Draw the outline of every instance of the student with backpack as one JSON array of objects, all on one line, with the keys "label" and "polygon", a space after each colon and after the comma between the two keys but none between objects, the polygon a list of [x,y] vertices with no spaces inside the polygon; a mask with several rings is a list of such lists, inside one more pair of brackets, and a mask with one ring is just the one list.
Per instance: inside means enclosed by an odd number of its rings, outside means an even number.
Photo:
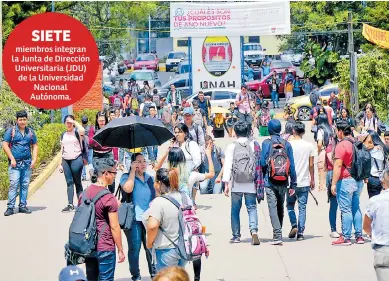
[{"label": "student with backpack", "polygon": [[[147,226],[147,248],[150,249],[154,248],[156,256],[156,267],[158,272],[167,267],[174,266],[179,266],[184,267],[187,262],[192,261],[196,262],[204,255],[208,256],[209,253],[205,236],[203,232],[203,228],[198,218],[194,209],[192,200],[187,194],[179,192],[179,175],[176,169],[169,169],[162,168],[156,171],[156,182],[155,186],[157,193],[161,195],[152,201],[149,209],[144,216],[144,222]],[[201,276],[196,276],[194,280],[199,281]]]},{"label": "student with backpack", "polygon": [[10,183],[7,208],[3,216],[9,216],[14,214],[14,210],[19,187],[20,184],[20,193],[19,213],[31,214],[32,211],[27,208],[28,187],[30,182],[32,171],[35,167],[38,155],[38,149],[37,138],[33,130],[29,126],[27,128],[28,116],[26,111],[23,110],[16,113],[16,125],[7,129],[4,135],[3,149],[8,158],[8,172]]},{"label": "student with backpack", "polygon": [[68,205],[61,212],[68,212],[74,210],[73,202],[74,192],[74,185],[76,190],[77,197],[78,199],[83,190],[81,178],[83,167],[87,164],[88,158],[88,149],[84,137],[85,131],[83,127],[76,121],[72,115],[65,116],[66,131],[62,134],[60,139],[61,147],[62,162],[59,167],[59,171],[64,173],[67,185]]},{"label": "student with backpack", "polygon": [[158,111],[159,109],[160,111],[161,105],[161,98],[158,92],[158,89],[153,88],[155,89],[153,89],[152,97],[152,101],[156,106]]},{"label": "student with backpack", "polygon": [[115,110],[117,109],[121,110],[123,107],[123,97],[119,95],[119,93],[116,89],[113,95],[109,97],[111,108]]},{"label": "student with backpack", "polygon": [[269,136],[268,129],[268,124],[271,119],[273,119],[275,112],[269,108],[269,103],[268,101],[264,101],[261,106],[261,109],[256,113],[257,125],[259,133],[259,136]]},{"label": "student with backpack", "polygon": [[152,97],[151,95],[147,94],[145,96],[145,101],[140,106],[140,110],[139,115],[143,117],[146,117],[150,115],[150,108],[152,107],[156,108],[156,105],[151,101]]},{"label": "student with backpack", "polygon": [[331,193],[336,196],[341,213],[342,223],[342,235],[335,241],[331,244],[335,246],[347,246],[351,245],[351,237],[352,225],[354,225],[356,242],[358,244],[365,244],[362,234],[362,214],[360,208],[360,195],[363,189],[364,181],[370,176],[371,164],[371,159],[370,154],[366,149],[363,144],[358,141],[351,140],[351,127],[346,121],[342,121],[337,124],[337,136],[339,141],[335,148],[334,155],[333,178],[332,177]]},{"label": "student with backpack", "polygon": [[172,116],[172,110],[170,106],[166,103],[165,102],[164,103],[165,99],[162,99],[161,102],[161,108],[159,111],[160,119],[161,121],[165,126],[167,128],[171,131],[173,131]]},{"label": "student with backpack", "polygon": [[142,217],[145,211],[148,209],[151,202],[155,197],[154,181],[153,177],[146,172],[147,168],[147,163],[144,156],[140,153],[136,153],[131,156],[131,168],[129,172],[122,175],[120,182],[121,187],[126,194],[131,194],[133,205],[134,203],[135,218],[130,229],[125,229],[124,232],[127,238],[129,247],[128,252],[129,266],[132,277],[132,280],[140,280],[141,276],[139,266],[139,262],[141,246],[143,243],[150,275],[152,279],[156,273],[155,265],[152,260],[152,253],[145,247],[146,243],[146,229],[142,222]]},{"label": "student with backpack", "polygon": [[118,262],[122,263],[125,259],[122,243],[121,231],[118,219],[118,202],[112,193],[106,188],[114,182],[117,173],[115,160],[107,158],[100,158],[95,161],[95,172],[92,178],[92,184],[81,194],[78,207],[69,229],[69,243],[65,246],[67,255],[68,265],[71,264],[75,265],[81,263],[80,258],[85,260],[87,280],[102,280],[113,281],[115,272],[116,262],[116,247],[118,252]]},{"label": "student with backpack", "polygon": [[192,102],[193,110],[194,108],[193,122],[199,126],[203,129],[204,133],[206,133],[207,122],[207,118],[206,114],[204,110],[200,108],[197,100],[193,100]]},{"label": "student with backpack", "polygon": [[[328,144],[329,138],[333,133],[333,128],[330,124],[326,114],[322,113],[317,116],[316,120],[317,126],[317,134],[316,139],[318,151],[318,162],[319,184],[319,191],[323,191],[326,190],[326,176],[325,153],[326,155],[325,148]],[[324,140],[325,136],[327,137],[325,143]]]},{"label": "student with backpack", "polygon": [[273,229],[273,238],[272,245],[283,245],[282,234],[282,226],[284,214],[284,204],[286,191],[292,197],[295,193],[295,189],[297,185],[297,179],[292,147],[289,142],[285,141],[280,137],[281,127],[280,121],[276,119],[272,119],[268,125],[268,130],[271,138],[265,140],[262,145],[261,164],[264,176],[266,194],[270,217]]},{"label": "student with backpack", "polygon": [[245,204],[248,212],[249,220],[249,227],[252,241],[252,245],[259,245],[260,241],[258,237],[257,191],[255,180],[256,182],[257,161],[260,149],[257,141],[248,138],[250,132],[248,126],[245,122],[239,121],[233,126],[238,139],[233,143],[228,145],[225,155],[226,155],[223,171],[223,181],[225,184],[225,195],[229,196],[231,190],[231,222],[232,236],[230,243],[241,243],[240,220],[240,212],[243,196],[245,199]]},{"label": "student with backpack", "polygon": [[[309,192],[315,188],[314,158],[316,154],[316,150],[312,144],[302,138],[305,133],[305,125],[301,122],[296,122],[294,125],[293,132],[294,138],[290,143],[292,147],[296,173],[297,177],[296,193],[292,196],[287,193],[287,203],[286,205],[290,222],[292,227],[288,237],[291,239],[295,238],[297,233],[297,241],[301,241],[304,240],[304,234],[306,219],[306,211],[309,193]],[[298,203],[298,220],[296,217],[295,208],[296,200]]]}]

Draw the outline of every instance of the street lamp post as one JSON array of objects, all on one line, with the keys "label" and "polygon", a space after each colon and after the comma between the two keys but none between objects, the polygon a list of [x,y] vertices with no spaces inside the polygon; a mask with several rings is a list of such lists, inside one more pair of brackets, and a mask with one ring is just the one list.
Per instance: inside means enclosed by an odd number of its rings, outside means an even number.
[{"label": "street lamp post", "polygon": [[149,25],[148,38],[149,39],[148,42],[149,40],[148,45],[149,48],[148,52],[151,53],[151,16],[149,13],[149,19],[148,17],[149,23]]}]

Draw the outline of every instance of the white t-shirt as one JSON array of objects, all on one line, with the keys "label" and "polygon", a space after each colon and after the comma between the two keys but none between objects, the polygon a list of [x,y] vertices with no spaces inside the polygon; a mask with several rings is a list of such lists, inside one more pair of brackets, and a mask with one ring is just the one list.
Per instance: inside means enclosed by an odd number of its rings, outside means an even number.
[{"label": "white t-shirt", "polygon": [[291,147],[292,145],[296,173],[297,177],[297,187],[306,187],[310,186],[310,181],[311,179],[309,169],[309,158],[316,156],[316,150],[311,143],[307,141],[302,139],[296,140],[290,140]]},{"label": "white t-shirt", "polygon": [[204,181],[205,179],[205,174],[192,171],[189,176],[188,181],[188,187],[190,191],[193,187],[195,183]]},{"label": "white t-shirt", "polygon": [[190,141],[188,145],[185,141],[181,147],[180,147],[184,153],[186,161],[186,166],[189,174],[195,167],[199,167],[201,164],[201,151],[199,145],[194,141]]}]

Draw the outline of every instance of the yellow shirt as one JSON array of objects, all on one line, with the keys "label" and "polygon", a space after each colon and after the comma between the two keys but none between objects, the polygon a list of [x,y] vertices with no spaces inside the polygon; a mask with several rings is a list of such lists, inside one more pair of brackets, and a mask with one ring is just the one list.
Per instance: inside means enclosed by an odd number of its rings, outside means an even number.
[{"label": "yellow shirt", "polygon": [[286,84],[286,92],[293,92],[293,84],[291,83],[292,84],[288,83],[290,84]]}]

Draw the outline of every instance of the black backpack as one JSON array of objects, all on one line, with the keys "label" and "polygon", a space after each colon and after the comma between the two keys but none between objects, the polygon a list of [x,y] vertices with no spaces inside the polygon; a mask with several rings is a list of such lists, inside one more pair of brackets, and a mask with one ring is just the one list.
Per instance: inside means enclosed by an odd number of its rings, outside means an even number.
[{"label": "black backpack", "polygon": [[346,140],[352,143],[353,148],[353,152],[351,168],[352,169],[348,169],[344,164],[342,165],[348,170],[350,174],[356,181],[360,181],[366,179],[370,177],[371,165],[371,157],[370,153],[362,142],[358,141],[354,141],[350,139],[346,138],[343,140]]},{"label": "black backpack", "polygon": [[145,117],[150,115],[150,106],[151,108],[153,104],[150,102],[145,102],[143,108],[142,112],[142,116]]},{"label": "black backpack", "polygon": [[108,189],[104,189],[98,193],[95,197],[91,199],[87,197],[86,193],[87,189],[81,194],[81,205],[77,209],[75,213],[74,217],[69,229],[69,241],[67,246],[72,252],[77,254],[83,257],[87,257],[91,255],[96,249],[97,243],[101,236],[109,225],[107,223],[103,228],[99,236],[97,234],[96,216],[95,209],[95,205],[98,200],[104,196],[111,193]]},{"label": "black backpack", "polygon": [[318,96],[316,92],[311,92],[309,96],[309,97],[312,107],[315,107],[317,103],[318,99]]}]

